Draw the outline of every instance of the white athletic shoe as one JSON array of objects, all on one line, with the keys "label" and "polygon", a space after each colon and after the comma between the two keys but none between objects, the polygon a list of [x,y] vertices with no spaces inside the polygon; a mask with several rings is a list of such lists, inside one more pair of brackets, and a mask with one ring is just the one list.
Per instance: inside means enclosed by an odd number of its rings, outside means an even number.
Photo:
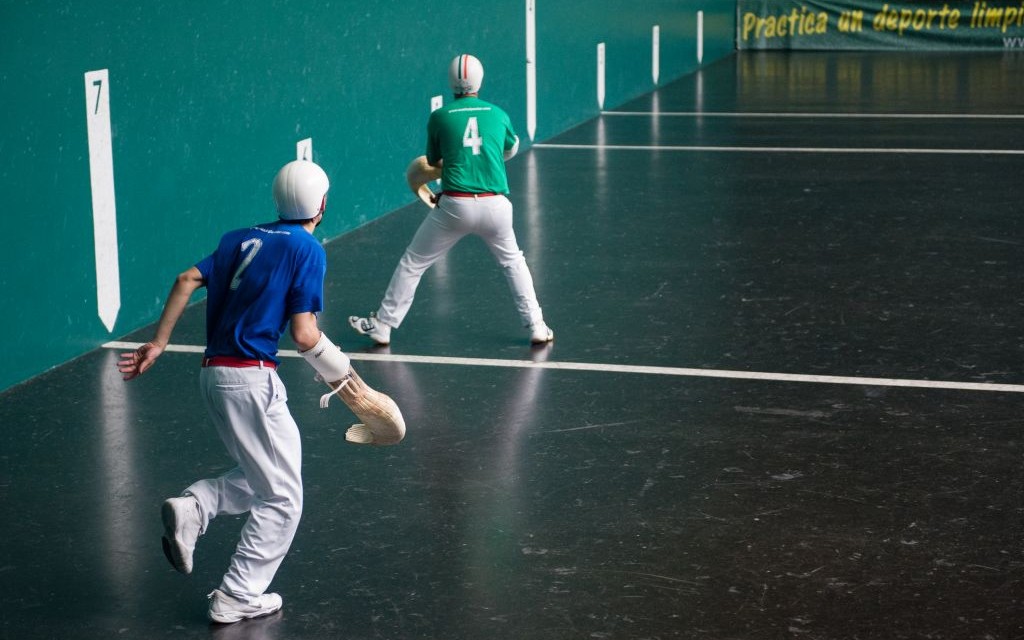
[{"label": "white athletic shoe", "polygon": [[554,337],[553,332],[543,320],[541,320],[528,327],[531,332],[531,344],[542,344],[553,341]]},{"label": "white athletic shoe", "polygon": [[191,573],[193,568],[193,555],[197,540],[200,534],[202,525],[199,503],[194,496],[189,495],[181,497],[167,499],[162,506],[162,518],[165,530],[162,540],[162,544],[165,555],[173,567],[178,571],[187,575]]},{"label": "white athletic shoe", "polygon": [[208,595],[210,602],[208,613],[210,620],[219,623],[233,623],[243,620],[269,615],[276,612],[282,608],[283,602],[281,596],[275,593],[265,593],[249,601],[237,599],[218,589],[216,589]]},{"label": "white athletic shoe", "polygon": [[385,346],[390,343],[390,337],[391,327],[378,319],[375,312],[371,312],[368,317],[350,316],[348,320],[351,327],[359,334],[368,336],[378,345]]}]

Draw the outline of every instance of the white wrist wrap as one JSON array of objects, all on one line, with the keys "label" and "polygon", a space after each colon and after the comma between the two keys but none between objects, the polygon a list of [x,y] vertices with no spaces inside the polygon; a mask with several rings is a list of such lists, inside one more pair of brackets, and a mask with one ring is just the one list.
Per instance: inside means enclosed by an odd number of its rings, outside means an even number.
[{"label": "white wrist wrap", "polygon": [[346,377],[350,371],[350,359],[322,332],[320,339],[314,347],[300,354],[318,373],[327,382],[337,382]]},{"label": "white wrist wrap", "polygon": [[518,135],[514,144],[512,148],[503,152],[503,156],[505,161],[507,161],[514,157],[517,154],[519,146],[519,140]]}]

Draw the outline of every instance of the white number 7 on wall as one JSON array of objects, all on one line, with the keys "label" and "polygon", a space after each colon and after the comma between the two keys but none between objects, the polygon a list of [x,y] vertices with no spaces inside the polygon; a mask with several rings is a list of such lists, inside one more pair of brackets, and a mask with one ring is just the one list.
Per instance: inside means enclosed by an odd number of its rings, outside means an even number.
[{"label": "white number 7 on wall", "polygon": [[118,250],[109,102],[110,86],[107,69],[84,73],[85,95],[94,234],[98,315],[108,332],[112,332],[120,309],[120,291]]}]

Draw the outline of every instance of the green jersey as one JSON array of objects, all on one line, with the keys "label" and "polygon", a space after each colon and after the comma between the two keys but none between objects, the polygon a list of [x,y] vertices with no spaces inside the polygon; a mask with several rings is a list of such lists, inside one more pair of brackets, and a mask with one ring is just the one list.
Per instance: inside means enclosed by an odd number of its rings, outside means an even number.
[{"label": "green jersey", "polygon": [[504,163],[504,153],[513,148],[518,140],[507,114],[500,108],[473,96],[464,96],[434,111],[429,118],[427,129],[428,135],[426,155],[428,162],[436,165],[439,160],[443,160],[442,189],[448,191],[471,193],[491,192],[505,194],[509,192]]}]

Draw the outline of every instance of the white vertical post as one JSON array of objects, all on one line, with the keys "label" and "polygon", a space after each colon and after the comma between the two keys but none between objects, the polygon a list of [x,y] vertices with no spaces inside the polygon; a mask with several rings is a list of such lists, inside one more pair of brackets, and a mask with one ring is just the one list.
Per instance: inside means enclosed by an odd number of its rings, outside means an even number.
[{"label": "white vertical post", "polygon": [[605,43],[602,42],[597,45],[597,98],[600,109],[603,109],[605,97]]},{"label": "white vertical post", "polygon": [[537,126],[536,101],[536,32],[535,9],[535,0],[526,0],[526,64],[527,132],[531,142],[534,138]]},{"label": "white vertical post", "polygon": [[654,25],[652,29],[652,76],[653,82],[656,86],[659,80],[660,70],[660,25]]},{"label": "white vertical post", "polygon": [[296,142],[296,159],[300,160],[313,161],[312,143],[312,138],[307,138]]},{"label": "white vertical post", "polygon": [[114,185],[109,100],[110,91],[108,69],[85,72],[84,78],[93,220],[98,314],[108,332],[112,332],[121,306],[115,194]]},{"label": "white vertical post", "polygon": [[702,63],[704,42],[703,34],[704,12],[699,10],[697,13],[697,59],[698,63]]},{"label": "white vertical post", "polygon": [[[438,95],[431,98],[431,113],[439,109],[443,106],[444,102],[442,95]],[[441,179],[439,178],[433,181],[436,184],[441,184]]]}]

